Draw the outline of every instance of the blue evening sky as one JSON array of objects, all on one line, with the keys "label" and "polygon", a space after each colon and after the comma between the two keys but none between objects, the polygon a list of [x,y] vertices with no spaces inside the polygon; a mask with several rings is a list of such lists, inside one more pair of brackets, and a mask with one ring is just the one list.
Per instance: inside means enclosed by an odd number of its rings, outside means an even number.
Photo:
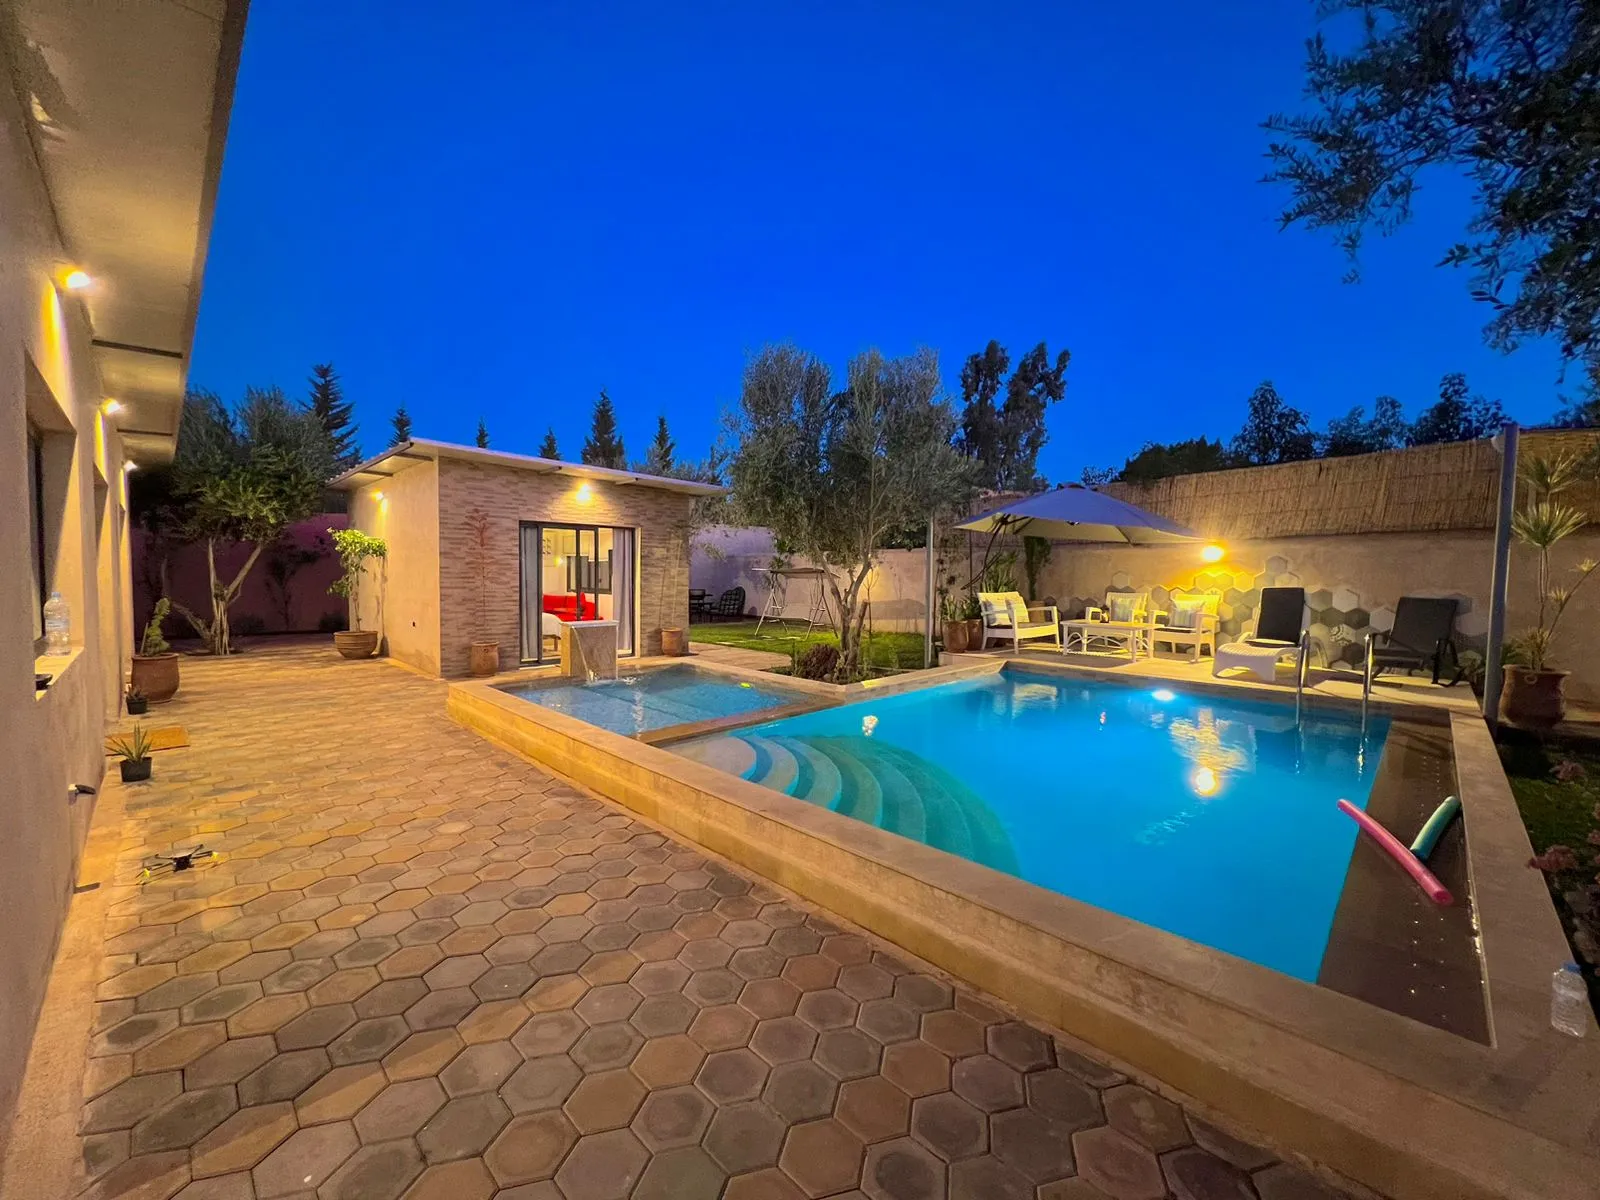
[{"label": "blue evening sky", "polygon": [[1148,439],[1233,435],[1252,387],[1266,377],[1318,423],[1389,392],[1413,413],[1435,397],[1440,374],[1457,370],[1525,422],[1545,421],[1557,406],[1558,355],[1546,344],[1503,355],[1481,342],[1488,311],[1468,298],[1465,275],[1433,264],[1460,232],[1467,193],[1447,179],[1423,193],[1414,225],[1367,250],[1361,284],[1343,284],[1344,258],[1327,237],[1276,226],[1284,193],[1262,184],[1265,115],[1299,103],[1311,0],[1254,0],[1208,5],[951,2],[541,2],[516,4],[258,3],[251,7],[190,379],[232,398],[250,383],[300,392],[312,362],[333,360],[372,453],[387,443],[391,413],[404,402],[419,436],[469,443],[481,415],[497,448],[531,453],[552,424],[564,457],[576,458],[600,387],[614,398],[630,455],[641,456],[662,412],[687,456],[703,455],[750,353],[769,341],[795,341],[836,366],[871,345],[893,355],[933,346],[953,391],[963,358],[996,337],[1016,356],[1040,340],[1073,353],[1066,401],[1052,410],[1041,467],[1053,480],[1074,479],[1085,465],[1116,465]]}]

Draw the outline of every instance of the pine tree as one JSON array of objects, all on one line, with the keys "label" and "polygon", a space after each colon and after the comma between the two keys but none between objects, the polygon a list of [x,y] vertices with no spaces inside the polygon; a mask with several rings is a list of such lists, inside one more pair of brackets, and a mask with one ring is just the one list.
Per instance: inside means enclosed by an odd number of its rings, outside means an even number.
[{"label": "pine tree", "polygon": [[666,419],[663,415],[658,418],[658,427],[655,437],[648,450],[642,472],[655,475],[666,476],[672,472],[675,459],[675,443],[669,432]]},{"label": "pine tree", "polygon": [[547,429],[547,432],[538,450],[538,457],[553,460],[559,460],[559,451],[555,434],[552,427]]},{"label": "pine tree", "polygon": [[393,444],[397,445],[410,440],[412,433],[412,422],[408,412],[403,404],[397,408],[392,420],[393,434]]},{"label": "pine tree", "polygon": [[490,444],[489,435],[484,421],[481,417],[479,423],[476,434],[475,443],[479,448],[489,448]]},{"label": "pine tree", "polygon": [[591,432],[583,447],[581,459],[586,464],[618,469],[626,469],[626,456],[623,441],[618,435],[614,407],[606,391],[602,389],[594,407]]},{"label": "pine tree", "polygon": [[329,437],[333,459],[344,467],[359,460],[359,447],[356,440],[357,428],[352,421],[353,405],[343,399],[342,387],[332,363],[314,364],[310,380],[310,408]]}]

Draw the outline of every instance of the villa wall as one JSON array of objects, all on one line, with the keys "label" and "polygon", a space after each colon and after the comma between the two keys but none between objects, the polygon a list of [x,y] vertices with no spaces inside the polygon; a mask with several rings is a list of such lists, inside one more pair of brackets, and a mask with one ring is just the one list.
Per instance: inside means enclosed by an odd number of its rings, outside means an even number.
[{"label": "villa wall", "polygon": [[[68,786],[77,783],[98,786],[105,770],[102,731],[118,710],[129,643],[125,493],[121,440],[114,426],[99,415],[102,390],[91,347],[92,334],[82,304],[56,288],[54,276],[67,257],[26,133],[16,93],[0,53],[0,514],[0,703],[0,827],[5,833],[7,857],[0,881],[0,957],[5,979],[0,991],[0,1141],[6,1137],[93,806],[88,798],[69,803]],[[36,550],[29,513],[30,431],[42,439],[46,588],[59,590],[71,608],[70,654],[38,659],[33,624],[40,605],[29,567]],[[55,676],[50,689],[35,693],[35,670]]]},{"label": "villa wall", "polygon": [[[382,630],[385,653],[432,676],[440,673],[440,617],[439,476],[437,464],[426,460],[356,492],[351,496],[349,525],[387,540],[388,559],[367,572],[371,586],[363,585],[359,615],[362,627]],[[327,597],[334,606],[340,603],[337,597]]]},{"label": "villa wall", "polygon": [[[439,576],[440,672],[447,676],[467,673],[470,642],[480,637],[499,641],[501,670],[516,668],[520,650],[520,522],[533,521],[635,528],[639,568],[637,612],[640,654],[660,654],[662,626],[688,626],[689,555],[685,533],[692,498],[680,493],[638,484],[621,485],[560,474],[543,474],[498,465],[443,459],[439,461],[438,550]],[[479,506],[488,514],[493,545],[488,585],[487,630],[476,632],[478,583],[469,567],[468,513]],[[410,474],[414,467],[385,482],[389,486]],[[579,487],[588,483],[588,500],[579,498]],[[399,573],[397,564],[391,564],[391,579]]]}]

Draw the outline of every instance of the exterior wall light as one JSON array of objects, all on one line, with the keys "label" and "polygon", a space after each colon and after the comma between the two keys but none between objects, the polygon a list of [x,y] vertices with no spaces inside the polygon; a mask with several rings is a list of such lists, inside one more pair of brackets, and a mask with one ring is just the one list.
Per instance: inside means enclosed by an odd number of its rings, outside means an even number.
[{"label": "exterior wall light", "polygon": [[83,270],[74,268],[67,271],[62,278],[62,285],[70,291],[80,291],[90,286],[93,281],[90,275]]},{"label": "exterior wall light", "polygon": [[1202,560],[1207,563],[1215,563],[1221,561],[1225,555],[1225,550],[1223,546],[1216,544],[1211,544],[1204,547],[1201,553]]},{"label": "exterior wall light", "polygon": [[591,502],[593,498],[592,490],[589,484],[585,482],[578,487],[575,497],[576,501],[581,504],[587,504]]},{"label": "exterior wall light", "polygon": [[114,398],[106,398],[103,403],[102,408],[104,415],[108,416],[112,416],[122,410],[123,406],[121,402]]},{"label": "exterior wall light", "polygon": [[131,473],[138,469],[137,464],[131,460],[126,460],[123,465],[123,469],[124,473]]}]

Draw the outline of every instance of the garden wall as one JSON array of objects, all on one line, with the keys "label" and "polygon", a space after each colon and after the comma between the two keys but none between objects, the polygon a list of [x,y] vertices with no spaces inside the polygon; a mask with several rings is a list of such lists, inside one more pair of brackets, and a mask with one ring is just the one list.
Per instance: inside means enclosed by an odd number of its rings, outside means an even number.
[{"label": "garden wall", "polygon": [[[248,576],[239,597],[229,611],[234,633],[316,632],[327,614],[343,620],[347,606],[341,598],[328,594],[328,588],[341,574],[327,530],[345,527],[349,517],[340,513],[322,513],[288,527],[280,549],[265,551]],[[205,544],[171,545],[155,542],[135,525],[131,542],[135,629],[141,632],[160,590],[161,560],[166,557],[169,595],[206,619],[210,619],[209,579]],[[228,543],[218,550],[218,575],[229,579],[247,557],[250,546]],[[166,625],[169,635],[191,636],[193,630],[176,612]],[[276,558],[287,579],[287,592],[279,585],[272,566]],[[317,555],[311,562],[300,562],[300,556]]]}]

